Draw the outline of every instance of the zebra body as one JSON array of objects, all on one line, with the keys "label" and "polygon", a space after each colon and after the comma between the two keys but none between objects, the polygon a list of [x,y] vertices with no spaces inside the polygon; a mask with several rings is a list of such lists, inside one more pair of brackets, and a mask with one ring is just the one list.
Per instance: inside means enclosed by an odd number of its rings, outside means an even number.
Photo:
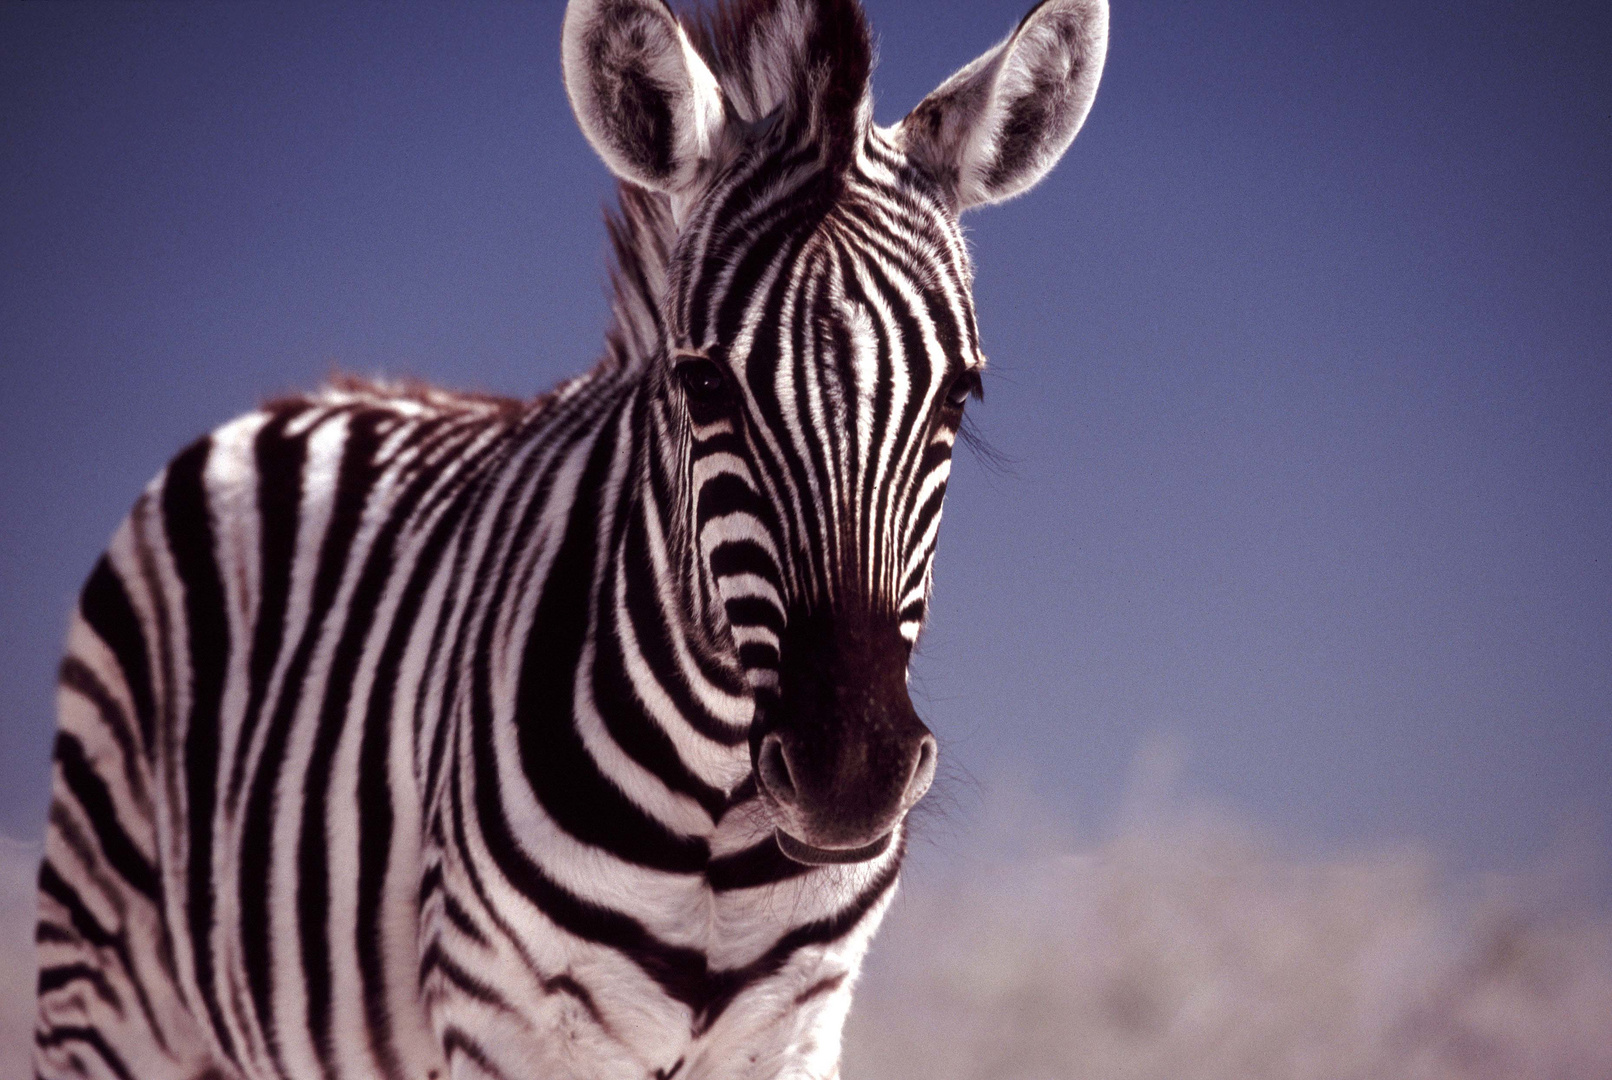
[{"label": "zebra body", "polygon": [[565,29],[566,83],[584,130],[625,182],[616,219],[616,321],[605,362],[539,400],[519,402],[351,382],[263,407],[188,447],[148,486],[83,589],[62,669],[52,806],[41,883],[38,1074],[166,1080],[571,1076],[628,1078],[834,1076],[855,973],[897,881],[903,817],[933,777],[935,745],[905,695],[906,661],[921,624],[952,444],[981,365],[957,212],[1028,187],[1061,154],[1089,107],[1107,38],[1099,0],[1051,0],[891,130],[867,120],[868,33],[854,0],[746,0],[690,33],[656,0],[573,0]]}]

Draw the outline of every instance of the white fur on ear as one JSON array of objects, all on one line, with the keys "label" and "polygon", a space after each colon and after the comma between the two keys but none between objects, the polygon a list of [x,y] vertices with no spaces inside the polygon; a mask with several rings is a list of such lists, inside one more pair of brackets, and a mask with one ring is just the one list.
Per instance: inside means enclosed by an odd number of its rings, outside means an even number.
[{"label": "white fur on ear", "polygon": [[1093,103],[1106,55],[1108,32],[1108,0],[1045,0],[1033,9],[1004,42],[958,71],[920,103],[896,128],[909,155],[933,174],[950,192],[958,211],[1011,198],[1037,183],[1059,160],[1082,125]]},{"label": "white fur on ear", "polygon": [[672,194],[682,193],[695,179],[701,162],[709,157],[724,122],[725,111],[719,83],[695,50],[664,0],[570,0],[561,36],[565,87],[582,131],[614,174],[644,187]]}]

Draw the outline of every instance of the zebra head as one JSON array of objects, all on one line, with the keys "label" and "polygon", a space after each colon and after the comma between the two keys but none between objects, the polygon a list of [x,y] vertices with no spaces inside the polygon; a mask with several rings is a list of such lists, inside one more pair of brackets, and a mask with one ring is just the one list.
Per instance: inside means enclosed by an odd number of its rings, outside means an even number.
[{"label": "zebra head", "polygon": [[935,539],[954,441],[984,365],[970,297],[971,268],[957,218],[964,209],[1013,197],[1038,181],[1064,152],[1091,108],[1107,45],[1107,0],[1044,0],[1000,44],[954,74],[896,126],[871,123],[869,32],[857,0],[739,0],[701,24],[681,25],[663,0],[571,0],[562,41],[567,89],[585,135],[622,181],[625,222],[616,241],[640,247],[632,268],[642,308],[614,338],[617,353],[640,352],[679,465],[686,529],[696,568],[693,608],[711,613],[756,702],[749,733],[752,768],[784,853],[801,862],[856,862],[878,855],[935,776],[936,741],[914,711],[907,689],[908,660],[926,611]]}]

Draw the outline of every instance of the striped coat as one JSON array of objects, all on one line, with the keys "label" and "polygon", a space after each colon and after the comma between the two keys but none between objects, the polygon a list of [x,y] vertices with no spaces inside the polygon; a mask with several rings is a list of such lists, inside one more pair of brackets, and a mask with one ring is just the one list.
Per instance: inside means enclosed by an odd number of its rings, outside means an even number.
[{"label": "striped coat", "polygon": [[930,785],[937,754],[905,691],[906,663],[923,618],[952,445],[982,366],[957,213],[1027,188],[1060,156],[1089,109],[1106,42],[1106,9],[1093,0],[1050,0],[891,130],[868,121],[869,36],[854,0],[745,0],[690,32],[657,0],[573,0],[563,41],[567,86],[584,131],[624,181],[614,239],[617,321],[599,367],[532,402],[351,382],[263,407],[190,446],[144,492],[83,589],[62,669],[53,802],[41,879],[38,1075],[169,1078],[833,1076],[855,973],[897,880],[904,815]]}]

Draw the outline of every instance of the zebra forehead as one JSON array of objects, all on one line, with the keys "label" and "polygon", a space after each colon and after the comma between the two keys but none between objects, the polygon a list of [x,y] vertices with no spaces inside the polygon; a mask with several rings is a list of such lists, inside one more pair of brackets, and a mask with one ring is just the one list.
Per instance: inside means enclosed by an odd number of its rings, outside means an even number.
[{"label": "zebra forehead", "polygon": [[[897,177],[871,178],[854,174],[834,203],[818,217],[802,224],[801,238],[792,243],[765,226],[737,226],[750,232],[742,241],[730,240],[719,257],[708,258],[702,272],[685,282],[684,289],[716,294],[726,306],[743,309],[742,327],[750,333],[775,320],[830,319],[857,338],[874,331],[879,323],[886,332],[895,317],[916,319],[948,352],[973,352],[972,264],[956,218],[922,191],[902,190]],[[777,265],[761,281],[746,281],[731,273],[733,263],[745,260],[752,248]]]},{"label": "zebra forehead", "polygon": [[[621,182],[619,208],[607,215],[612,242],[615,327],[609,332],[610,360],[627,369],[662,356],[662,344],[729,347],[778,313],[773,301],[783,294],[817,290],[810,302],[813,315],[843,316],[874,291],[894,292],[928,324],[946,323],[935,335],[941,348],[971,366],[980,363],[971,298],[973,264],[954,209],[926,171],[915,167],[891,131],[872,125],[869,109],[859,106],[842,118],[849,125],[850,149],[845,155],[802,155],[791,137],[775,143],[767,137],[729,161],[695,204],[674,213],[669,197]],[[702,24],[688,26],[691,37],[729,93],[758,94],[763,68],[774,78],[816,79],[808,89],[821,95],[822,69],[845,65],[845,58],[831,49],[814,67],[796,54],[825,46],[809,28],[831,21],[855,37],[866,37],[866,23],[855,0],[743,0],[723,6]],[[854,95],[865,97],[867,74],[853,65]],[[809,139],[822,140],[821,108],[814,108]]]}]

